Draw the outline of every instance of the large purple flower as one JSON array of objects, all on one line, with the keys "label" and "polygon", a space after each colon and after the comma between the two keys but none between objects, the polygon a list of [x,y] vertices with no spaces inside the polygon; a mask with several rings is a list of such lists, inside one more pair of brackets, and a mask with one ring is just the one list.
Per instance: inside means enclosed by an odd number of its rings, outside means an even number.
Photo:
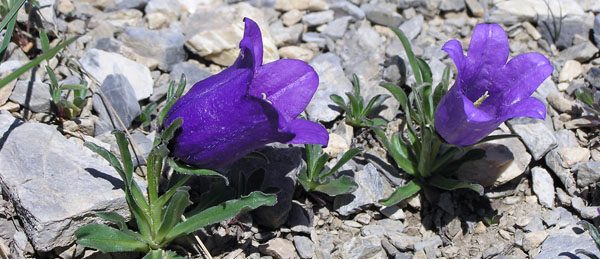
[{"label": "large purple flower", "polygon": [[538,53],[528,53],[519,55],[513,58],[507,63],[509,48],[507,36],[503,29],[498,24],[478,24],[475,29],[472,36],[467,55],[463,54],[462,46],[458,41],[452,40],[446,43],[443,48],[453,60],[458,70],[456,82],[440,102],[435,113],[435,126],[437,131],[447,142],[457,145],[471,145],[484,138],[501,124],[505,120],[516,117],[527,117],[545,119],[546,111],[544,104],[539,100],[530,96],[541,83],[552,73],[553,69],[547,58]]},{"label": "large purple flower", "polygon": [[240,54],[234,64],[221,72],[195,84],[186,95],[176,102],[166,116],[165,125],[168,125],[178,118],[183,118],[181,130],[173,141],[173,155],[187,163],[210,169],[217,169],[233,162],[255,149],[272,142],[279,142],[295,144],[319,144],[326,146],[328,142],[328,133],[324,127],[314,122],[297,118],[309,103],[318,86],[318,76],[312,67],[300,60],[288,59],[279,60],[265,65],[262,64],[263,48],[260,29],[252,19],[244,18],[245,26],[244,36],[240,44]]}]

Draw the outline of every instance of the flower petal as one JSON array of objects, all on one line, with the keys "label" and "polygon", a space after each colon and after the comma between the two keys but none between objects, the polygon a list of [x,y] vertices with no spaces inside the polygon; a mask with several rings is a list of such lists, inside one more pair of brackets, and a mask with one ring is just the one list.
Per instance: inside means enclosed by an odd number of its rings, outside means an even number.
[{"label": "flower petal", "polygon": [[435,112],[435,127],[437,132],[449,143],[457,145],[470,145],[475,143],[483,138],[493,131],[500,124],[494,117],[475,107],[473,103],[457,89],[453,87],[442,99]]},{"label": "flower petal", "polygon": [[530,96],[544,80],[552,74],[553,68],[548,59],[539,53],[525,53],[512,58],[504,68],[498,78],[503,80],[505,91],[502,98],[504,101],[503,105],[512,105]]},{"label": "flower petal", "polygon": [[464,55],[461,43],[459,41],[455,40],[451,40],[444,44],[442,48],[442,50],[446,51],[451,58],[454,62],[456,66],[459,73],[465,68],[466,62],[466,58]]},{"label": "flower petal", "polygon": [[279,131],[279,114],[270,104],[245,94],[253,72],[248,69],[229,69],[197,83],[191,91],[180,99],[169,112],[165,121],[166,126],[179,117],[184,119],[180,132],[173,142],[173,154],[184,162],[210,169],[218,169],[240,158],[255,149],[271,142],[287,142],[293,138],[294,134]]},{"label": "flower petal", "polygon": [[540,119],[544,120],[546,116],[546,108],[543,102],[534,97],[529,97],[509,106],[504,106],[500,112],[501,116],[497,119],[503,121],[513,118],[518,117],[528,117],[533,118]]},{"label": "flower petal", "polygon": [[255,70],[262,65],[263,55],[263,50],[262,37],[260,29],[257,23],[250,19],[246,17],[244,18],[245,26],[243,39],[241,40],[239,45],[240,49],[240,54],[235,62],[231,67],[242,68],[251,68]]},{"label": "flower petal", "polygon": [[291,144],[319,144],[325,147],[328,145],[329,135],[326,129],[321,125],[315,122],[310,121],[302,119],[294,119],[289,125],[288,130],[296,134],[294,138],[286,143]]},{"label": "flower petal", "polygon": [[291,121],[297,117],[306,107],[317,89],[319,82],[318,76],[314,69],[303,61],[291,59],[283,59],[264,65],[257,70],[249,88],[249,94],[257,98],[265,98],[277,109],[287,122]]},{"label": "flower petal", "polygon": [[[506,62],[509,56],[509,45],[507,36],[502,27],[496,24],[478,24],[475,28],[472,35],[467,55],[470,60],[476,62],[482,62],[483,67],[481,68],[487,71],[492,71],[501,67],[506,64]],[[479,66],[475,65],[473,66],[477,67]]]}]

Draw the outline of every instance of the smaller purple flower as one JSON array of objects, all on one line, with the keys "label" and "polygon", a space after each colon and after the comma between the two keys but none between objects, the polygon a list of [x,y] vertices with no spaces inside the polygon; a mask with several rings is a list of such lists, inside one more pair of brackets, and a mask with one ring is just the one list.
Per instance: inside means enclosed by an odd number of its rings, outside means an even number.
[{"label": "smaller purple flower", "polygon": [[168,125],[178,118],[183,118],[183,123],[179,132],[173,141],[172,154],[181,161],[208,169],[219,169],[237,160],[254,150],[271,142],[278,142],[296,144],[318,144],[326,146],[328,142],[328,131],[317,123],[297,118],[300,113],[305,109],[318,87],[318,76],[312,67],[300,60],[288,59],[279,60],[265,65],[262,64],[263,48],[260,28],[252,19],[244,18],[245,26],[244,36],[240,43],[240,54],[234,64],[221,72],[195,84],[188,93],[175,103],[165,118],[165,125]]},{"label": "smaller purple flower", "polygon": [[509,55],[509,46],[506,34],[498,24],[478,24],[475,29],[472,36],[467,55],[464,55],[461,44],[455,40],[448,41],[442,49],[447,52],[454,62],[458,71],[457,79],[453,86],[443,97],[436,109],[435,116],[435,126],[438,133],[449,143],[464,146],[474,144],[488,135],[503,122],[513,117],[528,117],[540,119],[545,119],[546,111],[544,104],[539,100],[530,96],[536,89],[552,72],[553,68],[547,58],[538,53],[528,53],[519,55],[513,58],[507,63]]}]

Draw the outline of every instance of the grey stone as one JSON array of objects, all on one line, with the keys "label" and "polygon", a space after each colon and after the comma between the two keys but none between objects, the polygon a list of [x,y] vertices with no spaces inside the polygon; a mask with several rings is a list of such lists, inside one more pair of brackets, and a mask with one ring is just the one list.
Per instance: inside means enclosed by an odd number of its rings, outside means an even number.
[{"label": "grey stone", "polygon": [[[116,212],[128,218],[129,212],[122,189],[123,184],[118,175],[107,163],[87,149],[64,137],[51,126],[37,123],[25,123],[2,132],[0,142],[0,159],[2,166],[0,170],[0,181],[3,190],[14,205],[24,225],[25,231],[37,251],[50,251],[56,247],[70,246],[75,240],[74,232],[80,227],[96,221],[94,214],[98,212]],[[15,125],[15,120],[0,114],[0,125]]]},{"label": "grey stone", "polygon": [[485,13],[484,7],[480,4],[478,0],[465,0],[465,3],[468,8],[475,17],[480,17],[484,15]]},{"label": "grey stone", "polygon": [[262,185],[262,191],[271,188],[275,188],[279,189],[277,196],[277,203],[273,206],[267,207],[263,206],[253,211],[255,221],[259,224],[272,229],[278,228],[285,223],[292,207],[292,199],[295,189],[297,175],[304,164],[300,148],[278,148],[268,147],[261,151],[269,160],[269,164],[264,161],[253,161],[249,164],[241,163],[234,167],[234,171],[238,171],[251,172],[260,168],[264,168],[266,176]]},{"label": "grey stone", "polygon": [[297,258],[298,256],[295,251],[294,244],[290,241],[286,239],[280,238],[276,238],[270,240],[264,245],[259,246],[259,250],[263,253],[267,255],[271,256],[275,258]]},{"label": "grey stone", "polygon": [[600,13],[596,15],[594,19],[593,32],[593,36],[597,47],[600,48]]},{"label": "grey stone", "polygon": [[334,18],[334,11],[330,10],[325,11],[317,12],[312,12],[303,16],[301,21],[309,27],[329,23],[327,22],[331,22]]},{"label": "grey stone", "polygon": [[400,234],[404,232],[405,227],[403,223],[401,221],[390,219],[381,219],[383,220],[378,220],[375,225],[381,226],[385,229],[384,230],[383,234],[388,237],[396,234]]},{"label": "grey stone", "polygon": [[355,5],[345,0],[341,0],[343,1],[338,1],[330,4],[329,7],[330,10],[334,10],[335,14],[336,17],[345,16],[345,15],[349,15],[353,17],[357,20],[361,20],[365,17],[365,13],[362,9]]},{"label": "grey stone", "polygon": [[318,45],[319,46],[325,46],[326,42],[326,40],[320,33],[312,32],[307,32],[302,34],[302,41],[309,43],[314,43]]},{"label": "grey stone", "polygon": [[403,17],[399,14],[396,11],[395,5],[390,3],[380,3],[378,4],[362,4],[360,8],[364,11],[368,20],[374,23],[386,26],[396,27],[399,26],[403,19]]},{"label": "grey stone", "polygon": [[132,87],[135,93],[136,100],[141,100],[147,98],[152,94],[153,82],[150,72],[148,68],[136,62],[126,58],[119,54],[107,52],[96,49],[91,49],[86,51],[80,62],[85,69],[100,82],[103,82],[107,76],[114,74],[123,74]]},{"label": "grey stone", "polygon": [[346,216],[361,211],[364,206],[375,204],[380,200],[388,197],[392,194],[392,189],[389,183],[381,175],[373,165],[369,163],[364,168],[362,171],[357,171],[353,178],[358,185],[358,187],[353,193],[336,196],[334,203],[334,209],[341,215]]},{"label": "grey stone", "polygon": [[[136,144],[140,148],[141,154],[138,153],[137,149],[132,149],[130,145],[130,151],[132,155],[132,161],[133,159],[134,166],[146,165],[144,158],[147,158],[153,146],[153,139],[149,134],[149,137],[138,131],[136,131],[131,134],[132,139]],[[133,153],[137,155],[137,158],[133,157]]]},{"label": "grey stone", "polygon": [[352,84],[345,76],[344,72],[341,65],[341,59],[333,53],[326,53],[313,58],[310,64],[315,70],[319,76],[319,86],[315,94],[306,109],[309,119],[314,120],[328,122],[332,121],[340,114],[339,109],[334,110],[333,107],[337,107],[330,98],[331,94],[343,95],[343,93],[352,91]]},{"label": "grey stone", "polygon": [[26,107],[30,110],[34,112],[40,112],[47,113],[51,111],[52,103],[52,98],[50,95],[50,87],[48,84],[37,81],[28,81],[18,80],[13,90],[13,91],[9,98],[12,101]]},{"label": "grey stone", "polygon": [[556,149],[549,152],[545,157],[545,161],[547,165],[563,184],[569,194],[574,194],[576,188],[574,179],[572,174],[569,169],[562,166],[562,161]]},{"label": "grey stone", "polygon": [[579,212],[582,218],[585,219],[592,220],[598,217],[599,215],[598,208],[600,207],[596,206],[585,206],[580,209]]},{"label": "grey stone", "polygon": [[588,82],[594,87],[598,89],[600,89],[600,68],[596,67],[591,67],[589,70],[587,75],[585,79]]},{"label": "grey stone", "polygon": [[546,41],[551,44],[555,44],[557,48],[562,49],[568,48],[573,45],[573,40],[576,34],[581,35],[587,37],[590,28],[585,23],[582,17],[576,16],[571,17],[566,17],[561,20],[560,25],[560,32],[558,38],[555,37],[555,28],[553,25],[556,21],[551,19],[547,19],[542,21],[538,21],[537,29]]},{"label": "grey stone", "polygon": [[576,181],[578,187],[584,187],[597,182],[600,180],[600,162],[591,161],[580,164],[578,164],[575,168],[571,169],[577,174]]},{"label": "grey stone", "polygon": [[381,238],[385,237],[385,234],[386,230],[384,226],[380,225],[368,225],[361,228],[361,234],[364,236],[368,236],[373,235],[378,237]]},{"label": "grey stone", "polygon": [[542,120],[520,117],[522,118],[515,118],[507,121],[507,123],[512,132],[519,135],[530,152],[536,161],[540,159],[548,152],[558,145],[555,137],[551,128],[547,127]]},{"label": "grey stone", "polygon": [[598,250],[594,241],[587,232],[575,232],[575,229],[582,229],[576,225],[571,227],[567,227],[556,233],[550,234],[542,244],[541,247],[541,251],[534,257],[535,259],[558,258],[565,256],[572,258],[578,258],[576,250],[581,249],[586,250],[594,254],[600,254],[600,250]]},{"label": "grey stone", "polygon": [[149,1],[150,0],[113,0],[108,3],[108,4],[104,9],[104,11],[109,12],[124,9],[143,9]]},{"label": "grey stone", "polygon": [[322,33],[323,34],[330,37],[334,39],[338,39],[342,38],[346,31],[349,21],[353,18],[349,16],[344,16],[331,21]]},{"label": "grey stone", "polygon": [[[551,19],[553,14],[557,20],[561,18],[556,16],[562,15],[562,17],[571,17],[575,16],[584,17],[585,13],[579,4],[574,0],[550,0],[546,2],[545,1],[531,0],[507,0],[500,2],[494,2],[493,8],[489,9],[484,18],[486,22],[495,23],[500,23],[510,25],[523,21],[534,22],[537,20]],[[547,9],[549,5],[551,10]]]},{"label": "grey stone", "polygon": [[563,208],[562,207],[558,207],[550,211],[546,210],[542,212],[542,219],[545,224],[549,227],[555,226],[558,222],[560,218],[561,213],[559,209],[558,208]]},{"label": "grey stone", "polygon": [[273,36],[273,39],[276,45],[277,46],[292,45],[297,44],[300,39],[302,33],[305,27],[301,24],[296,24],[292,26],[288,27],[284,27],[282,22],[278,20],[274,23],[270,25],[270,29]]},{"label": "grey stone", "polygon": [[533,95],[535,97],[542,101],[548,106],[547,100],[546,99],[549,94],[560,94],[556,85],[550,76],[547,79],[543,81],[541,85],[537,88]]},{"label": "grey stone", "polygon": [[397,5],[398,9],[407,9],[413,7],[413,8],[422,7],[427,7],[428,1],[426,0],[397,0]]},{"label": "grey stone", "polygon": [[184,48],[184,35],[179,31],[170,29],[160,31],[152,30],[142,27],[134,27],[132,28],[126,28],[119,38],[124,44],[132,48],[134,52],[138,53],[142,56],[157,60],[159,69],[166,71],[170,71],[173,65],[185,61],[186,55]]},{"label": "grey stone", "polygon": [[213,75],[209,70],[189,61],[185,61],[174,65],[169,75],[170,79],[178,83],[181,78],[182,74],[184,74],[186,78],[186,85],[184,93],[187,93],[192,86],[198,82],[203,80]]},{"label": "grey stone", "polygon": [[357,236],[359,237],[354,237],[343,245],[340,249],[342,258],[387,258],[381,244],[381,240],[375,236],[371,236],[363,237]]},{"label": "grey stone", "polygon": [[293,240],[296,250],[301,258],[305,259],[306,258],[313,258],[315,257],[314,246],[313,242],[307,237],[303,236],[294,236]]},{"label": "grey stone", "polygon": [[418,36],[421,32],[423,26],[424,20],[424,19],[423,15],[419,14],[402,23],[399,27],[399,28],[405,35],[409,40],[412,40]]},{"label": "grey stone", "polygon": [[414,249],[415,251],[424,250],[430,247],[435,248],[442,245],[443,243],[440,237],[436,235],[435,236],[428,238],[424,239],[421,241],[414,243]]},{"label": "grey stone", "polygon": [[464,9],[465,7],[465,1],[463,0],[441,0],[440,9],[443,11],[460,11]]},{"label": "grey stone", "polygon": [[407,234],[401,233],[397,234],[393,234],[388,236],[389,241],[397,248],[401,251],[406,251],[415,249],[414,248],[414,244],[419,241],[419,238]]},{"label": "grey stone", "polygon": [[532,232],[543,231],[544,229],[544,227],[541,215],[538,213],[536,213],[531,219],[528,224],[524,227],[524,230],[527,232]]},{"label": "grey stone", "polygon": [[554,200],[555,196],[554,189],[554,183],[552,178],[550,174],[544,168],[538,167],[534,167],[536,168],[531,169],[532,174],[533,190],[537,196],[540,204],[548,208],[554,208]]},{"label": "grey stone", "polygon": [[559,53],[558,59],[563,61],[572,60],[576,60],[580,62],[586,62],[594,57],[594,55],[598,52],[598,48],[588,41],[583,42],[579,43],[568,48],[564,50]]},{"label": "grey stone", "polygon": [[[97,121],[94,132],[96,136],[113,129],[119,129],[124,130],[116,116],[121,120],[126,128],[128,128],[136,117],[141,113],[141,109],[136,99],[134,91],[126,77],[119,74],[107,76],[100,88],[106,98],[106,101],[98,94],[94,94],[92,101],[94,109],[99,115],[100,121]],[[109,103],[114,109],[115,113],[110,108]]]},{"label": "grey stone", "polygon": [[117,39],[106,37],[97,40],[95,45],[94,48],[108,52],[119,53],[121,47],[123,43]]}]

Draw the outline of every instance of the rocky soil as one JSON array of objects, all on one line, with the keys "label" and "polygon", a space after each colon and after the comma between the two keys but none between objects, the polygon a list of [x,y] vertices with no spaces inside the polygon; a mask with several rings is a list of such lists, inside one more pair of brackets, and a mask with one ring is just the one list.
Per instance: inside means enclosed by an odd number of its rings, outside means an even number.
[{"label": "rocky soil", "polygon": [[[244,160],[232,165],[232,172],[251,165],[264,167],[268,179],[264,186],[279,186],[278,204],[208,228],[197,233],[215,258],[578,258],[577,248],[600,254],[589,234],[575,223],[583,219],[598,224],[600,153],[598,120],[573,97],[578,88],[600,89],[600,0],[177,0],[40,0],[41,24],[54,39],[81,35],[61,56],[46,63],[55,70],[60,84],[77,83],[83,78],[89,81],[88,101],[80,116],[71,120],[57,117],[49,92],[49,77],[44,69],[34,69],[0,90],[0,181],[3,199],[0,203],[0,248],[15,258],[105,258],[100,253],[74,244],[74,230],[96,220],[94,213],[107,210],[129,215],[117,173],[104,161],[81,145],[86,140],[117,151],[111,129],[128,127],[136,143],[141,173],[156,130],[154,126],[143,127],[137,118],[151,103],[157,103],[152,119],[163,106],[169,82],[186,74],[188,87],[232,64],[237,55],[237,46],[243,32],[242,17],[251,17],[262,29],[265,63],[286,57],[307,61],[320,74],[319,88],[304,114],[311,120],[321,122],[331,133],[327,152],[334,158],[351,147],[363,147],[366,151],[344,166],[342,173],[353,175],[359,187],[354,193],[333,198],[305,193],[295,180],[303,163],[301,147],[275,144],[261,150],[272,162],[260,166]],[[450,39],[458,39],[466,48],[475,25],[482,22],[500,23],[509,35],[511,56],[536,51],[548,57],[556,70],[533,94],[547,105],[547,120],[519,118],[506,122],[493,134],[514,133],[520,136],[479,145],[487,151],[485,158],[462,165],[458,177],[487,186],[484,196],[468,191],[443,192],[435,205],[418,195],[394,207],[382,207],[378,201],[389,196],[396,186],[406,181],[373,135],[345,124],[342,115],[328,96],[352,91],[352,74],[359,76],[365,98],[387,93],[379,83],[411,84],[415,82],[402,45],[388,26],[400,27],[411,41],[414,52],[431,66],[436,86],[446,65],[457,71],[441,46]],[[11,42],[0,66],[0,74],[7,75],[39,54],[40,42],[26,38],[18,44]],[[379,115],[388,121],[387,133],[394,133],[400,123],[398,103],[390,97]],[[17,16],[23,31],[31,18],[23,8]],[[191,258],[201,256],[193,249],[187,249]],[[115,112],[123,123],[114,123]],[[116,257],[130,258],[138,255],[127,254]]]}]

